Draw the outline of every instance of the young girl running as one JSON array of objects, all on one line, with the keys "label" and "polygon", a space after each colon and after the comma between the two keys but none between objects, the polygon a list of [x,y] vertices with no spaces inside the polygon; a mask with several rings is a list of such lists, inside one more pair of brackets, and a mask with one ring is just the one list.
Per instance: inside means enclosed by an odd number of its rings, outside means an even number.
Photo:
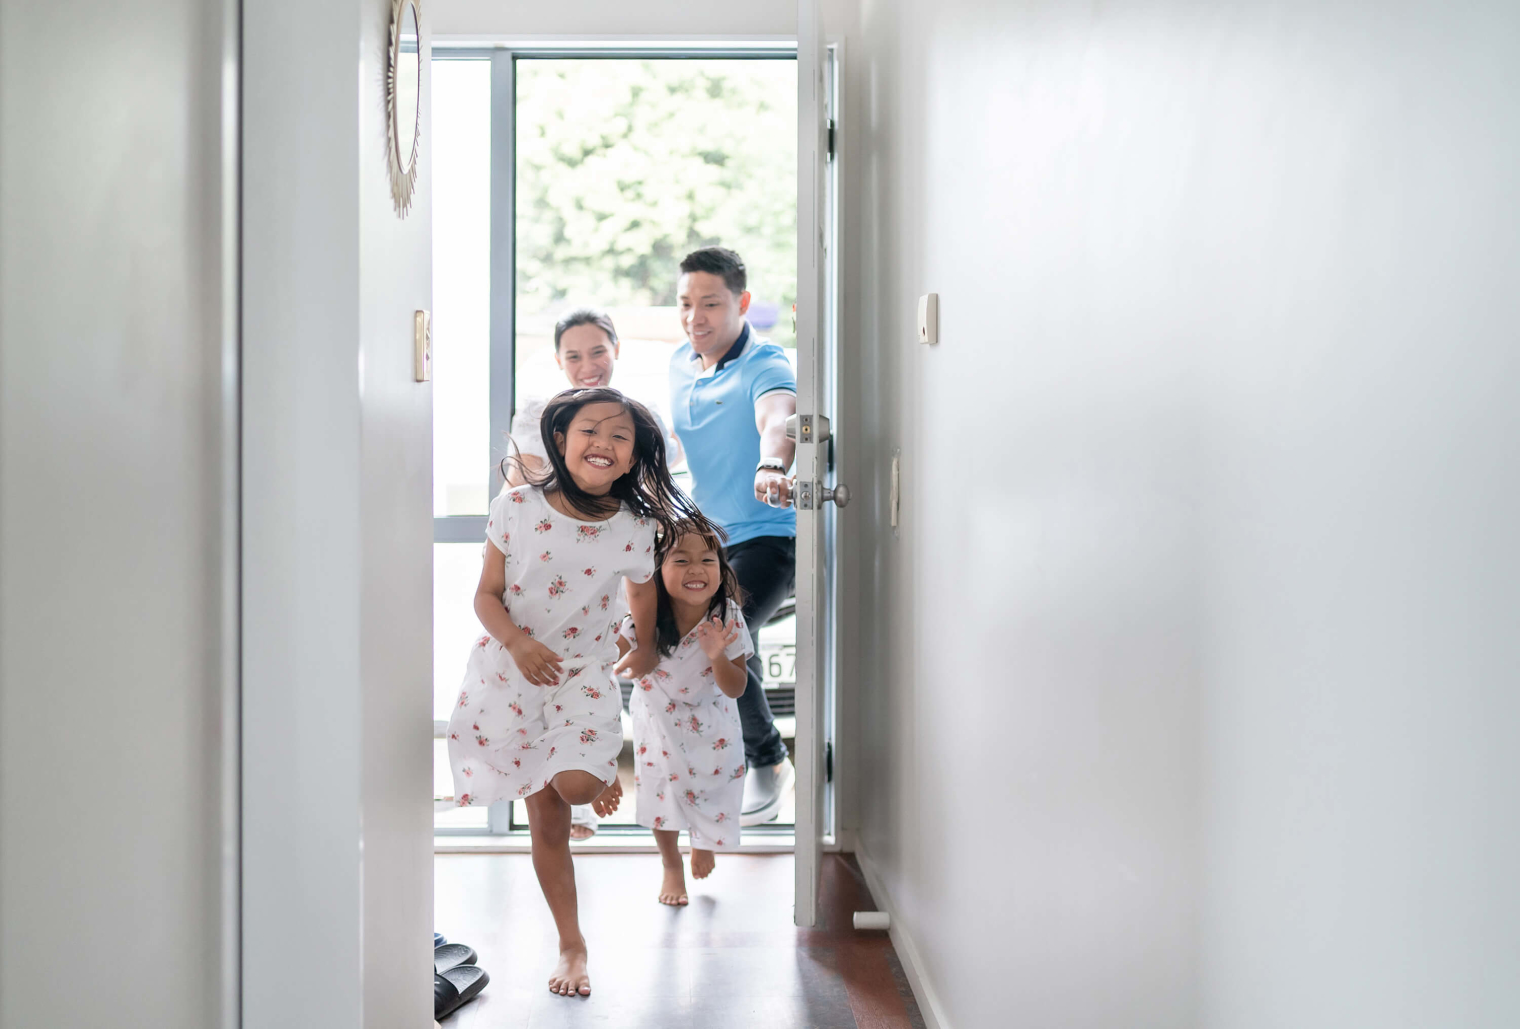
[{"label": "young girl running", "polygon": [[[677,839],[681,828],[690,832],[692,875],[701,880],[713,871],[716,849],[737,847],[746,767],[736,700],[747,684],[746,660],[753,651],[743,617],[737,580],[715,531],[709,526],[684,521],[661,540],[659,573],[655,578],[657,598],[656,631],[659,664],[648,674],[638,678],[631,702],[634,737],[638,823],[652,829],[665,867],[659,902],[677,906],[689,903]],[[638,615],[624,626],[622,647],[636,646],[630,657],[647,646],[633,634]]]},{"label": "young girl running", "polygon": [[616,809],[621,792],[615,773],[621,744],[620,695],[610,676],[618,656],[618,629],[629,606],[646,627],[647,647],[629,654],[617,667],[637,677],[654,667],[656,587],[651,582],[657,526],[668,535],[681,520],[708,524],[670,480],[660,433],[648,410],[608,387],[564,392],[546,403],[540,427],[548,447],[549,469],[535,482],[503,492],[491,504],[483,570],[473,606],[487,632],[472,649],[461,693],[447,735],[457,803],[463,806],[524,797],[528,811],[534,867],[559,932],[559,960],[548,982],[552,993],[589,995],[586,943],[579,930],[575,881],[569,843],[571,804],[593,803],[603,815]]}]

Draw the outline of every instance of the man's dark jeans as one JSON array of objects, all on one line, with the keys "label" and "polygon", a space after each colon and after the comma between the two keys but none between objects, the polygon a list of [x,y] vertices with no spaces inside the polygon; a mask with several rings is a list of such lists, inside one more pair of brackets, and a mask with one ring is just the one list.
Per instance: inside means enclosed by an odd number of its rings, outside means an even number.
[{"label": "man's dark jeans", "polygon": [[746,760],[751,768],[776,765],[788,756],[787,748],[775,726],[762,684],[762,664],[758,655],[758,632],[791,594],[795,580],[795,538],[767,536],[749,539],[725,548],[728,560],[734,569],[744,598],[743,611],[755,653],[748,661],[748,683],[738,702]]}]

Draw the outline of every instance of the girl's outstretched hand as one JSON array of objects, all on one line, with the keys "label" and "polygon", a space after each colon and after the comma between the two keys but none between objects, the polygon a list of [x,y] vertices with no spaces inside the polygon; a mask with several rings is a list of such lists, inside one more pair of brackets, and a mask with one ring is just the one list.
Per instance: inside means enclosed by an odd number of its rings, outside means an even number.
[{"label": "girl's outstretched hand", "polygon": [[636,647],[628,652],[614,667],[614,672],[633,680],[640,679],[654,671],[658,663],[658,655],[653,648]]},{"label": "girl's outstretched hand", "polygon": [[738,627],[737,620],[726,624],[717,617],[717,615],[699,625],[697,639],[705,655],[712,661],[718,661],[723,655],[728,646],[738,639]]},{"label": "girl's outstretched hand", "polygon": [[523,635],[511,644],[507,645],[507,649],[520,671],[531,684],[541,686],[558,685],[562,658],[546,645]]}]

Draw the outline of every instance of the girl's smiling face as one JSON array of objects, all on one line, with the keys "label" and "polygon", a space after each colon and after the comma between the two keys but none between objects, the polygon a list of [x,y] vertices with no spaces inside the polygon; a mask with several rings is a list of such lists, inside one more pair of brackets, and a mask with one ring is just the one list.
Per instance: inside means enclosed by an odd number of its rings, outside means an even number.
[{"label": "girl's smiling face", "polygon": [[621,404],[610,402],[585,404],[575,413],[565,433],[556,433],[556,444],[564,457],[567,471],[581,489],[596,495],[605,494],[616,480],[629,473],[633,464],[635,429],[633,418]]},{"label": "girl's smiling face", "polygon": [[579,388],[605,387],[610,384],[619,348],[615,342],[611,341],[604,330],[595,324],[580,324],[565,330],[560,339],[556,360],[572,386]]},{"label": "girl's smiling face", "polygon": [[665,589],[673,601],[706,608],[719,586],[721,579],[721,564],[709,541],[694,533],[687,533],[665,556],[660,571]]}]

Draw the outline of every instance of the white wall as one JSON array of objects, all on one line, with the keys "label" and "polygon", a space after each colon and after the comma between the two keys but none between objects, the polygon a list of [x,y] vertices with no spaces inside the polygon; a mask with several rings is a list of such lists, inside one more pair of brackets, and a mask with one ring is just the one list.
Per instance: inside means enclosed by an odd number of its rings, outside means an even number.
[{"label": "white wall", "polygon": [[[419,172],[411,211],[403,221],[395,214],[386,164],[385,109],[363,85],[384,82],[390,3],[365,0],[360,27],[360,196],[359,391],[361,407],[361,684],[364,710],[362,776],[365,1025],[375,1027],[426,1025],[431,1006],[433,879],[433,612],[432,385],[414,380],[413,312],[432,307],[430,61],[423,62]],[[423,3],[425,38],[429,7]]]},{"label": "white wall", "polygon": [[1239,6],[1205,25],[1213,71],[1188,170],[1190,258],[1183,272],[1200,394],[1205,895],[1201,1023],[1226,1029],[1363,1025],[1495,1027],[1520,1025],[1520,750],[1519,638],[1520,516],[1520,337],[1520,220],[1515,203],[1520,176],[1520,6],[1500,3],[1302,4],[1276,11]]},{"label": "white wall", "polygon": [[741,4],[714,4],[706,0],[579,0],[572,4],[550,4],[517,0],[438,0],[428,8],[435,40],[464,39],[520,40],[535,37],[590,39],[605,36],[626,36],[665,39],[687,36],[731,36],[753,38],[790,35],[796,31],[796,0],[762,0]]},{"label": "white wall", "polygon": [[[931,999],[948,1025],[1183,1026],[1192,1023],[1197,751],[1190,455],[1193,446],[1186,338],[1166,327],[1166,223],[1177,194],[1174,169],[1186,136],[1165,121],[1127,132],[1157,98],[1104,80],[1148,61],[1163,82],[1171,58],[1154,38],[1103,42],[1081,11],[952,0],[945,3],[865,4],[855,62],[863,243],[864,442],[875,464],[855,463],[861,482],[862,597],[877,598],[865,637],[860,702],[865,748],[860,772],[862,848],[921,957]],[[887,462],[895,446],[903,450],[902,538],[887,528]],[[916,296],[932,290],[941,294],[940,346],[916,343]]]},{"label": "white wall", "polygon": [[425,156],[417,201],[405,223],[390,210],[383,114],[387,0],[347,7],[276,2],[245,9],[244,348],[245,397],[244,790],[245,1026],[287,1026],[296,1011],[306,1025],[426,1025],[431,893],[431,590],[430,385],[412,383],[412,310],[430,306],[429,181]]},{"label": "white wall", "polygon": [[[864,2],[852,50],[863,254],[860,326],[862,407],[859,597],[873,599],[861,643],[862,841],[948,1025],[1177,1026],[1513,1025],[1520,1014],[1514,868],[1520,865],[1515,631],[1517,406],[1515,182],[1520,181],[1520,35],[1513,6],[1476,3],[1135,3]],[[886,457],[902,446],[906,481],[901,540],[885,528]],[[913,343],[914,298],[940,292],[942,345]]]},{"label": "white wall", "polygon": [[236,677],[236,365],[234,252],[235,178],[236,22],[230,5],[155,0],[131,5],[80,0],[43,4],[0,2],[0,1024],[6,1027],[147,1025],[199,1029],[222,1024],[236,996]]}]

